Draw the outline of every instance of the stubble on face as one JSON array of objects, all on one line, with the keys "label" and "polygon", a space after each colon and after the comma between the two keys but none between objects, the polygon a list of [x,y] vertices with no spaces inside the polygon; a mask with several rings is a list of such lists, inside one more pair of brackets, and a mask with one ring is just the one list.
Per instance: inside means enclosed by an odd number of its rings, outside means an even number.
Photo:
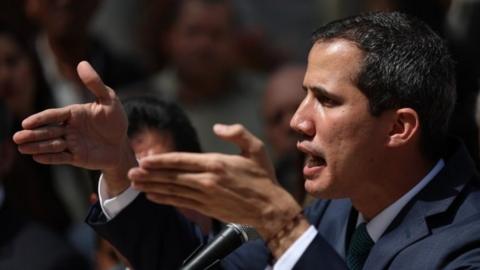
[{"label": "stubble on face", "polygon": [[303,138],[298,144],[299,150],[305,153],[307,157],[304,168],[305,188],[309,193],[321,198],[336,198],[349,197],[363,188],[367,187],[377,162],[377,153],[381,146],[382,137],[385,133],[385,128],[381,119],[371,116],[368,106],[368,100],[362,92],[357,88],[355,80],[361,68],[363,53],[358,47],[349,41],[339,39],[326,42],[317,42],[310,51],[308,66],[304,81],[304,87],[307,94],[292,120],[291,126],[302,134]]}]

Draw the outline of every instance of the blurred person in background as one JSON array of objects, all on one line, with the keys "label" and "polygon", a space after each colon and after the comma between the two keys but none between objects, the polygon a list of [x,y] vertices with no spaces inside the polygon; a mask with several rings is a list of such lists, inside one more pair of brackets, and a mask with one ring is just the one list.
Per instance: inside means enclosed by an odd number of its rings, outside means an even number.
[{"label": "blurred person in background", "polygon": [[456,120],[452,129],[462,132],[459,136],[463,138],[468,138],[469,145],[473,156],[476,158],[477,164],[480,168],[479,147],[479,136],[478,127],[480,123],[477,117],[476,126],[472,123],[472,114],[480,112],[479,108],[478,95],[480,88],[480,36],[478,30],[480,26],[480,1],[476,0],[457,0],[452,1],[447,14],[447,18],[445,26],[446,32],[446,36],[449,41],[452,51],[457,59],[457,80],[459,91],[459,103],[457,107]]},{"label": "blurred person in background", "polygon": [[147,31],[151,48],[156,54],[157,67],[163,67],[144,84],[138,85],[133,89],[153,89],[154,94],[166,100],[177,102],[188,115],[198,133],[202,147],[207,151],[236,152],[235,148],[226,143],[219,140],[214,135],[211,128],[215,122],[234,123],[241,122],[256,134],[261,134],[261,124],[258,118],[259,106],[263,81],[260,75],[244,70],[240,70],[236,64],[235,36],[236,30],[233,11],[228,0],[191,0],[171,1],[165,0],[159,2],[160,7],[152,7],[150,17],[156,19],[148,24],[150,32]]},{"label": "blurred person in background", "polygon": [[[15,131],[21,128],[20,122],[26,115],[46,109],[52,105],[47,85],[41,72],[40,66],[31,47],[25,37],[14,30],[6,22],[0,22],[0,97],[12,115],[12,127]],[[12,195],[9,199],[12,207],[17,211],[45,225],[58,232],[64,232],[71,223],[71,219],[66,209],[53,185],[52,178],[52,168],[48,166],[40,166],[31,159],[15,153],[10,170],[4,175],[5,181],[4,185]]]},{"label": "blurred person in background", "polygon": [[[151,96],[139,96],[126,99],[122,101],[129,122],[128,133],[130,144],[138,160],[152,155],[175,151],[201,153],[201,148],[195,130],[186,115],[176,104],[163,101]],[[97,266],[97,270],[116,269],[121,269],[121,265],[128,265],[125,259],[105,240],[99,239],[96,252]],[[188,219],[196,224],[204,236],[214,235],[220,231],[222,225],[217,221],[212,219],[196,211],[184,208],[178,208],[179,212]]]},{"label": "blurred person in background", "polygon": [[455,50],[459,55],[468,65],[458,66],[463,70],[458,74],[464,74],[471,79],[466,81],[473,87],[470,89],[477,89],[469,95],[472,99],[475,94],[477,95],[476,104],[476,118],[477,128],[480,124],[480,95],[477,94],[480,89],[480,35],[477,33],[480,26],[480,0],[458,0],[453,2],[449,10],[447,25],[447,35],[455,46]]},{"label": "blurred person in background", "polygon": [[[13,196],[21,196],[25,197],[29,193],[19,194],[12,194],[10,190],[4,185],[5,178],[11,169],[15,159],[15,149],[10,139],[11,125],[13,122],[13,114],[7,110],[7,106],[3,103],[4,99],[0,98],[0,122],[3,126],[0,130],[0,155],[2,159],[0,166],[0,248],[0,269],[17,270],[29,269],[44,270],[83,270],[88,269],[84,260],[58,235],[44,226],[32,221],[21,212],[12,207],[10,198]],[[19,183],[25,179],[16,179]]]},{"label": "blurred person in background", "polygon": [[143,70],[136,63],[123,56],[117,55],[108,48],[98,39],[90,34],[88,28],[98,6],[102,2],[98,0],[87,0],[83,1],[67,0],[25,0],[25,11],[27,15],[37,28],[37,35],[35,39],[37,52],[41,61],[47,81],[52,90],[56,106],[62,106],[88,100],[88,93],[81,84],[75,72],[76,63],[82,59],[89,59],[94,67],[103,75],[106,82],[119,88],[140,79],[144,76]]},{"label": "blurred person in background", "polygon": [[2,66],[2,70],[0,78],[0,93],[5,100],[6,104],[13,113],[15,119],[17,124],[22,119],[33,112],[36,112],[52,106],[51,97],[47,84],[43,76],[39,62],[27,37],[15,30],[11,25],[5,21],[0,21],[0,37]]},{"label": "blurred person in background", "polygon": [[272,73],[267,80],[265,92],[262,101],[262,116],[264,120],[264,127],[267,145],[271,148],[272,156],[275,166],[276,175],[280,184],[292,194],[299,203],[303,203],[305,196],[305,191],[303,187],[304,180],[301,171],[303,164],[303,155],[296,150],[296,144],[299,139],[298,135],[294,130],[290,128],[290,121],[303,98],[302,87],[306,66],[290,64],[281,67]]},{"label": "blurred person in background", "polygon": [[[53,103],[55,107],[81,102],[86,102],[92,98],[83,86],[75,72],[76,63],[81,59],[88,59],[104,77],[105,81],[119,89],[144,77],[144,71],[137,63],[105,46],[100,39],[92,35],[88,29],[101,0],[93,0],[78,1],[72,0],[25,0],[25,13],[36,28],[36,35],[34,39],[36,51],[53,98]],[[66,166],[54,167],[53,176],[55,186],[66,205],[76,225],[71,228],[72,241],[87,254],[93,258],[94,241],[93,232],[83,224],[83,217],[88,209],[88,199],[97,178],[97,174],[89,171],[76,169]]]},{"label": "blurred person in background", "polygon": [[[13,163],[9,170],[4,176],[4,187],[12,195],[8,197],[9,203],[14,210],[31,219],[66,237],[72,238],[73,243],[86,257],[93,258],[93,232],[83,222],[83,216],[88,208],[89,183],[85,181],[77,181],[70,175],[88,177],[84,170],[67,167],[40,166],[30,158],[15,153]],[[5,104],[12,113],[14,130],[21,129],[21,121],[26,115],[43,110],[55,104],[48,85],[44,77],[33,47],[28,38],[14,30],[9,24],[0,22],[0,95]],[[72,173],[65,176],[65,172]]]},{"label": "blurred person in background", "polygon": [[[131,146],[138,160],[148,156],[169,152],[187,152],[200,153],[202,150],[196,132],[187,116],[175,103],[166,102],[150,96],[143,96],[125,99],[123,103],[129,122],[128,134]],[[211,231],[218,232],[219,226],[218,222],[214,222],[209,218],[195,211],[180,208],[179,211],[190,220],[195,222],[200,228],[204,235],[208,235]]]}]

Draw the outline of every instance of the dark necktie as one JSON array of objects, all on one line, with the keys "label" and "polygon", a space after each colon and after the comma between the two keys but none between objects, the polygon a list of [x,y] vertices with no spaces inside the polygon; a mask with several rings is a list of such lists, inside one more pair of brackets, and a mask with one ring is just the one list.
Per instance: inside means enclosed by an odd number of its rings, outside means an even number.
[{"label": "dark necktie", "polygon": [[362,269],[370,251],[374,244],[374,242],[369,235],[366,228],[366,223],[361,223],[355,230],[352,236],[349,246],[347,254],[347,264],[350,270],[358,270]]}]

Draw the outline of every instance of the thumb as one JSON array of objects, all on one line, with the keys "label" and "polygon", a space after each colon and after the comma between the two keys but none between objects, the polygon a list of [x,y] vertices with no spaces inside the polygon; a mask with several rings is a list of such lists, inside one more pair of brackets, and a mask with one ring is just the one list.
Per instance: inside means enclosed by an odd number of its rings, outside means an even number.
[{"label": "thumb", "polygon": [[272,179],[276,179],[274,170],[273,165],[269,158],[265,148],[263,142],[248,131],[243,125],[239,124],[227,125],[219,124],[215,124],[213,128],[214,131],[217,136],[226,141],[233,143],[238,146],[241,150],[241,155],[251,159],[264,168]]},{"label": "thumb", "polygon": [[109,87],[105,85],[99,75],[87,61],[81,61],[77,66],[77,72],[84,85],[89,89],[100,102],[105,101],[109,101],[114,95],[113,91]]}]

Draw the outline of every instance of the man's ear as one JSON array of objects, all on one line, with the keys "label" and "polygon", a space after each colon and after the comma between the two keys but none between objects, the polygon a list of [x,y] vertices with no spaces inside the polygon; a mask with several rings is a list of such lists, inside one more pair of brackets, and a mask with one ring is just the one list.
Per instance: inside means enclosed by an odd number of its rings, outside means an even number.
[{"label": "man's ear", "polygon": [[416,137],[417,139],[420,129],[420,124],[417,112],[410,108],[401,108],[394,111],[394,120],[390,130],[387,145],[391,147],[398,147],[412,142]]}]

